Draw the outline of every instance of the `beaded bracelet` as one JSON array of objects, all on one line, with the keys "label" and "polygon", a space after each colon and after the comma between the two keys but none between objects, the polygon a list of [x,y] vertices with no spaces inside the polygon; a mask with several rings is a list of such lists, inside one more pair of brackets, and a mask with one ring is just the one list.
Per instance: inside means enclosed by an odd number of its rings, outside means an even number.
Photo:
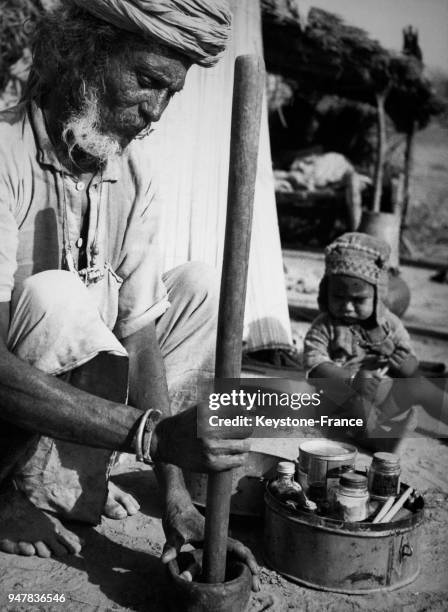
[{"label": "beaded bracelet", "polygon": [[[154,409],[149,409],[141,417],[137,431],[135,441],[135,448],[136,458],[138,462],[143,462],[149,465],[154,465],[150,455],[150,446],[153,432],[157,423],[161,416],[161,411]],[[143,446],[144,436],[145,432],[149,434],[149,439],[146,445],[146,451]]]}]

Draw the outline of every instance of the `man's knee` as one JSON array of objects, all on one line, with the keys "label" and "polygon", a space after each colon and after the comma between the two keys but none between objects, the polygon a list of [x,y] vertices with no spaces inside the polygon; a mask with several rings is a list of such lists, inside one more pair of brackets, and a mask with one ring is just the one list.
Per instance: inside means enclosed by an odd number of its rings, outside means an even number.
[{"label": "man's knee", "polygon": [[207,305],[211,310],[217,310],[219,294],[219,285],[217,272],[213,267],[201,262],[190,262],[180,266],[173,271],[177,280],[177,283],[183,297],[189,301],[193,300],[201,304]]},{"label": "man's knee", "polygon": [[66,317],[74,310],[78,313],[80,307],[88,308],[90,303],[87,289],[73,273],[63,270],[48,270],[29,277],[24,281],[21,299],[22,303],[33,310],[40,315],[44,314]]}]

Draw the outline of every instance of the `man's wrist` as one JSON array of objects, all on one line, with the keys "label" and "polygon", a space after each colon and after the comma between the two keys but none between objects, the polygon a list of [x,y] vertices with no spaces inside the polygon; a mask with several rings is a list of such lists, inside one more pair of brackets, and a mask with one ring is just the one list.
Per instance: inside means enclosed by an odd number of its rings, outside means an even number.
[{"label": "man's wrist", "polygon": [[[148,448],[151,459],[154,463],[162,460],[161,455],[161,450],[163,434],[163,427],[162,425],[163,421],[159,421],[150,435],[149,439],[145,440],[145,448]],[[149,449],[147,445],[147,444],[149,444]]]},{"label": "man's wrist", "polygon": [[134,445],[137,461],[152,465],[154,461],[151,456],[150,449],[152,440],[152,436],[159,420],[161,416],[161,412],[156,409],[149,409],[140,418],[136,435],[134,439]]}]

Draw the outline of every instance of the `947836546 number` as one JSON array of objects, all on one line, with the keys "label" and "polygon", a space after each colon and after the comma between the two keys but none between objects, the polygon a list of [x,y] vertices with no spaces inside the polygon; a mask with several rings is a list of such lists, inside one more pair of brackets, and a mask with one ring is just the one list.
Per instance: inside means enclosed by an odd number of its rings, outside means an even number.
[{"label": "947836546 number", "polygon": [[67,600],[65,594],[61,594],[57,593],[54,594],[50,593],[15,593],[17,594],[10,593],[8,596],[8,601],[11,603],[15,602],[16,603],[63,603]]}]

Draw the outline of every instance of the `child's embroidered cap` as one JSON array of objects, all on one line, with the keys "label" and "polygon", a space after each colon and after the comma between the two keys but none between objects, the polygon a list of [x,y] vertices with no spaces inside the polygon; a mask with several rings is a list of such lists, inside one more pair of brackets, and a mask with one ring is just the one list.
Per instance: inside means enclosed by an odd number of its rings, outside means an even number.
[{"label": "child's embroidered cap", "polygon": [[345,275],[364,280],[376,287],[376,310],[377,320],[380,314],[381,304],[387,296],[388,290],[388,263],[391,250],[388,244],[383,240],[361,233],[354,232],[344,234],[329,245],[325,250],[325,276],[322,280],[318,299],[321,310],[327,310],[327,280],[329,276],[338,275]]},{"label": "child's embroidered cap", "polygon": [[354,232],[344,234],[328,246],[325,251],[326,275],[343,274],[364,280],[376,286],[383,281],[382,277],[387,273],[388,262],[391,249],[387,243],[377,238],[361,233]]}]

